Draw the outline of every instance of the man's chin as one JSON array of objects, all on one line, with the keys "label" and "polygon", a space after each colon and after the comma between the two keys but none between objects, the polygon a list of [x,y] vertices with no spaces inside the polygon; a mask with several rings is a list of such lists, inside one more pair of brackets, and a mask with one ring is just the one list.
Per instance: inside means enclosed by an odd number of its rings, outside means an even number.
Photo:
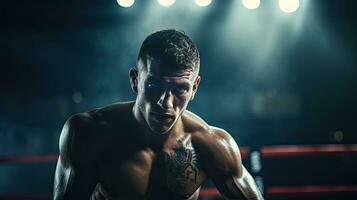
[{"label": "man's chin", "polygon": [[169,132],[172,128],[174,124],[175,123],[165,124],[166,125],[160,124],[153,124],[155,123],[151,124],[150,123],[149,127],[152,132],[159,134],[165,134],[169,133]]},{"label": "man's chin", "polygon": [[166,123],[158,123],[157,121],[153,121],[149,124],[148,124],[151,131],[159,134],[166,134],[171,130],[175,123],[175,120],[171,120],[170,122]]}]

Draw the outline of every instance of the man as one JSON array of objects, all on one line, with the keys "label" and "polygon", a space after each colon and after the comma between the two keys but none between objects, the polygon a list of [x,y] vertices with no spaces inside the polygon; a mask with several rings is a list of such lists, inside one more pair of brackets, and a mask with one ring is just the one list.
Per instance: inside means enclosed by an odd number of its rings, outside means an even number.
[{"label": "man", "polygon": [[174,30],[164,30],[152,34],[146,38],[141,47],[139,54],[136,68],[132,68],[129,73],[131,86],[137,96],[134,102],[119,103],[84,113],[74,115],[65,124],[61,134],[59,143],[60,153],[55,174],[54,195],[54,200],[67,199],[114,199],[123,200],[190,199],[198,199],[200,187],[207,179],[212,179],[221,194],[227,199],[263,199],[255,184],[253,179],[242,164],[239,150],[235,141],[227,132],[222,129],[210,126],[193,113],[186,110],[189,101],[193,100],[200,82],[199,69],[200,61],[198,49],[188,36],[181,32]]}]

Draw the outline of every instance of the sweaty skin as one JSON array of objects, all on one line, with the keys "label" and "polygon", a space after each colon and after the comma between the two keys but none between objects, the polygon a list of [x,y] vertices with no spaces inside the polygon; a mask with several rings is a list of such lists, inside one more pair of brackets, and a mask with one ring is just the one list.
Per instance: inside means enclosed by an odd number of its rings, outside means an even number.
[{"label": "sweaty skin", "polygon": [[119,103],[91,111],[74,115],[64,124],[59,143],[60,155],[57,164],[54,187],[54,200],[82,200],[86,199],[99,200],[103,199],[120,200],[151,200],[166,199],[179,200],[183,199],[194,200],[198,198],[200,187],[207,179],[212,179],[218,189],[225,198],[235,200],[241,199],[258,200],[263,199],[252,177],[242,165],[239,149],[235,141],[225,130],[210,126],[196,115],[186,109],[189,102],[194,96],[201,78],[191,71],[183,70],[168,70],[148,56],[147,60],[139,60],[138,69],[130,69],[130,78],[133,91],[137,93],[137,98],[134,102]]}]

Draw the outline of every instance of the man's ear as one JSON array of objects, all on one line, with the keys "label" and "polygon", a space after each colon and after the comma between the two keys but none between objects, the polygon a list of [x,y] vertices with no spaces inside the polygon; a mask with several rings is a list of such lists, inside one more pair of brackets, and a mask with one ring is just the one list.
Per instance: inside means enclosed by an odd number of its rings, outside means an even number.
[{"label": "man's ear", "polygon": [[136,94],[138,91],[138,70],[135,68],[131,68],[129,71],[130,84],[131,84],[132,89]]},{"label": "man's ear", "polygon": [[198,75],[195,80],[193,87],[193,92],[190,100],[192,101],[193,100],[198,89],[198,87],[201,81],[201,77]]}]

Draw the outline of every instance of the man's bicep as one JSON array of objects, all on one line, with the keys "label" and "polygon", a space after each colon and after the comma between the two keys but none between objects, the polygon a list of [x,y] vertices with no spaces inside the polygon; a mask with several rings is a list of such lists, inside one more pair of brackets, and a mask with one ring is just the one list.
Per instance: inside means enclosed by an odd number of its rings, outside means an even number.
[{"label": "man's bicep", "polygon": [[54,185],[54,195],[53,193],[54,200],[61,200],[84,199],[89,199],[92,194],[95,187],[98,181],[97,180],[95,172],[89,169],[82,168],[75,168],[71,166],[65,166],[61,160],[61,158],[59,158],[56,168],[55,178]]},{"label": "man's bicep", "polygon": [[62,164],[61,157],[59,157],[57,162],[55,174],[54,184],[54,188],[53,199],[56,200],[65,199],[67,187],[68,186],[71,172],[71,168],[70,167],[66,167]]},{"label": "man's bicep", "polygon": [[245,168],[242,164],[242,175],[239,177],[234,175],[225,177],[219,178],[215,181],[217,187],[220,192],[226,199],[233,200],[262,200],[263,198],[253,178]]},{"label": "man's bicep", "polygon": [[242,162],[239,148],[234,138],[230,136],[227,132],[222,129],[214,129],[217,136],[216,143],[214,150],[210,153],[215,157],[213,166],[209,165],[208,169],[211,176],[221,194],[227,199],[241,200],[250,200],[263,199],[261,194],[257,187],[253,178],[252,177],[242,164]]}]

